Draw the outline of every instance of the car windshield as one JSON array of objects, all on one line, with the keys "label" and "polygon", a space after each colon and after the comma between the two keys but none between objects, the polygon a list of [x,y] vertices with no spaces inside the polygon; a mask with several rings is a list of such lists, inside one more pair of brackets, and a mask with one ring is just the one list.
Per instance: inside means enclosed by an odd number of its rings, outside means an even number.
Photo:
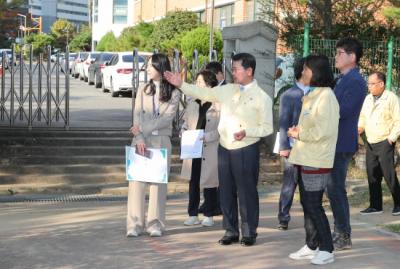
[{"label": "car windshield", "polygon": [[[130,55],[123,55],[122,57],[122,61],[125,62],[133,62],[133,55],[129,54]],[[144,62],[144,58],[140,56],[139,57],[139,62],[142,63]]]},{"label": "car windshield", "polygon": [[95,59],[100,53],[91,53],[91,57],[90,55],[91,59]]},{"label": "car windshield", "polygon": [[99,61],[103,63],[110,60],[114,54],[103,54]]},{"label": "car windshield", "polygon": [[123,55],[122,57],[122,61],[125,62],[133,62],[133,55]]},{"label": "car windshield", "polygon": [[81,53],[80,55],[80,59],[84,60],[87,59],[87,58],[89,54],[87,53]]}]

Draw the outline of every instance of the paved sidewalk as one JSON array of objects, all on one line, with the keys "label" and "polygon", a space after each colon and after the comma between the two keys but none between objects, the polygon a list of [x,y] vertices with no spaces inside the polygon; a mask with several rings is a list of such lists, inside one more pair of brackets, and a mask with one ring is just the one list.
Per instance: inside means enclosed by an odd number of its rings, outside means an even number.
[{"label": "paved sidewalk", "polygon": [[[120,268],[252,268],[310,268],[309,261],[292,261],[287,258],[288,254],[300,248],[304,243],[304,233],[301,206],[295,203],[292,213],[293,220],[290,224],[290,230],[284,232],[276,230],[277,197],[275,193],[268,195],[264,194],[261,200],[261,215],[256,246],[243,248],[239,245],[219,246],[216,241],[222,236],[221,217],[218,217],[216,226],[212,228],[194,227],[186,227],[182,225],[186,217],[186,205],[187,201],[185,197],[168,200],[167,211],[167,232],[162,238],[151,238],[146,235],[136,238],[125,238],[125,222],[126,206],[124,202],[81,202],[59,203],[30,203],[0,204],[0,269],[68,269],[105,268],[109,269]],[[357,214],[358,210],[353,209],[352,215],[353,229],[353,250],[336,253],[336,263],[324,266],[324,268],[381,268],[398,268],[400,251],[400,237],[381,232]],[[380,216],[375,216],[375,221],[379,220]],[[393,217],[393,221],[397,221],[399,217]]]}]

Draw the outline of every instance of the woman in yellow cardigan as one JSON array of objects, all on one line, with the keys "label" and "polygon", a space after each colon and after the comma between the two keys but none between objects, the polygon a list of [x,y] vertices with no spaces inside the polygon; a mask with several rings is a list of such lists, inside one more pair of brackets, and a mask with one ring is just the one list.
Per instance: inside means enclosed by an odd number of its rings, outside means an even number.
[{"label": "woman in yellow cardigan", "polygon": [[300,198],[304,213],[304,224],[306,232],[306,245],[296,252],[289,254],[290,258],[295,260],[310,259],[312,264],[323,265],[334,261],[332,238],[329,223],[322,205],[322,199],[333,165],[338,133],[339,113],[339,106],[336,98],[331,88],[333,83],[333,75],[327,56],[311,55],[306,58],[303,71],[305,85],[311,87],[304,97],[298,125],[288,129],[288,136],[294,138],[295,142],[289,157],[289,161],[297,166],[297,175],[300,192]]}]

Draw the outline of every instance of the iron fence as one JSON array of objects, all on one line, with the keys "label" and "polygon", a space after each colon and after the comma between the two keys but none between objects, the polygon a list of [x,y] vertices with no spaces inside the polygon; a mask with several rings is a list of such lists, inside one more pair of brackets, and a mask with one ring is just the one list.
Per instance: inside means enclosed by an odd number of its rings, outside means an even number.
[{"label": "iron fence", "polygon": [[51,46],[46,47],[45,51],[37,56],[34,55],[32,45],[27,45],[17,53],[14,45],[11,57],[8,57],[4,51],[2,57],[2,66],[0,100],[0,126],[17,127],[27,127],[30,129],[34,127],[60,127],[69,128],[69,79],[68,72],[63,73],[63,70],[69,70],[69,52],[67,47],[65,57],[65,61],[62,66],[59,52],[57,55],[54,62],[51,61]]},{"label": "iron fence", "polygon": [[[391,73],[392,77],[391,90],[397,93],[400,93],[399,89],[400,87],[400,40],[398,39],[393,41],[393,64],[389,71],[388,68],[388,60],[391,56],[388,47],[389,41],[377,41],[371,40],[365,41],[361,41],[363,45],[363,56],[360,62],[360,71],[366,79],[371,71],[380,71],[388,74]],[[330,60],[332,67],[336,74],[340,72],[334,68],[336,48],[335,45],[338,40],[309,38],[308,47],[309,54],[322,54],[327,56]],[[308,45],[304,43],[304,36],[297,36],[289,46],[293,49],[296,57],[301,57],[307,49],[304,47]]]}]

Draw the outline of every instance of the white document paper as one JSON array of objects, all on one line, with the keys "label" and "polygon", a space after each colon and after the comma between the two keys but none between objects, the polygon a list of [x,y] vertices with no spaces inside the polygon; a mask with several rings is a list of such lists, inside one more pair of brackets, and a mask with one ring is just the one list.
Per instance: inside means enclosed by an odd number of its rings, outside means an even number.
[{"label": "white document paper", "polygon": [[150,152],[147,157],[135,153],[136,150],[135,147],[126,146],[126,176],[128,181],[133,180],[145,182],[158,183],[168,183],[168,172],[167,149],[164,148],[160,149],[156,149],[148,148],[147,150]]},{"label": "white document paper", "polygon": [[278,154],[279,154],[280,146],[280,132],[277,132],[276,136],[275,145],[274,143],[273,153]]},{"label": "white document paper", "polygon": [[203,128],[198,130],[189,130],[185,131],[182,133],[181,142],[181,153],[180,158],[183,159],[202,158],[203,140],[204,136],[204,132]]}]

